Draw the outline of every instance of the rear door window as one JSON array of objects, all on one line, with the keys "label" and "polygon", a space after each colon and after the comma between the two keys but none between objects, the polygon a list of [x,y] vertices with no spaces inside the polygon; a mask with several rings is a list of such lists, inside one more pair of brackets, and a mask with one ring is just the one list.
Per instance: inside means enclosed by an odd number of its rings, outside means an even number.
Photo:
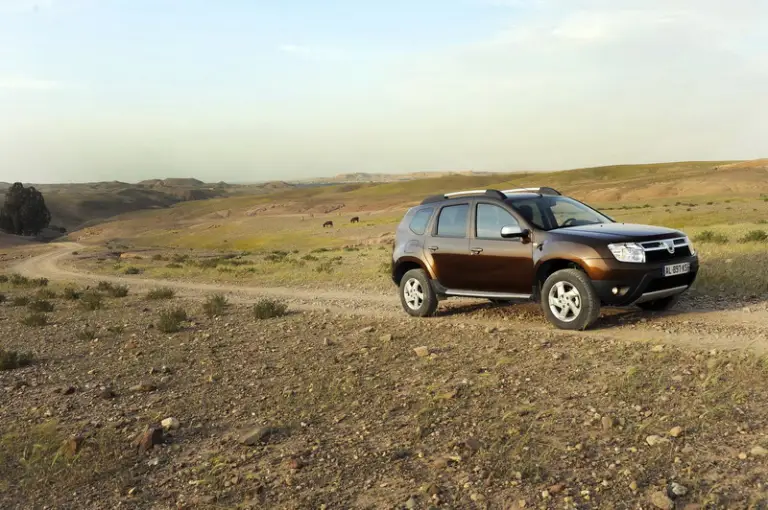
[{"label": "rear door window", "polygon": [[437,229],[437,236],[446,237],[458,237],[456,238],[466,237],[469,212],[469,204],[462,204],[458,205],[447,206],[442,208],[439,215]]}]

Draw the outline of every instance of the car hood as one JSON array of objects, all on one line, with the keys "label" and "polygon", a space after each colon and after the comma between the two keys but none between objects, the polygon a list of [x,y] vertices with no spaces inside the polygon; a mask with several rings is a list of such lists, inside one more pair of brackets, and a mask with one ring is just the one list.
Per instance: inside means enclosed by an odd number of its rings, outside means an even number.
[{"label": "car hood", "polygon": [[610,242],[631,241],[643,241],[681,237],[686,235],[679,231],[663,227],[633,224],[617,223],[607,223],[603,224],[568,227],[550,231],[551,234],[557,237],[570,238],[589,238],[599,240],[605,240]]}]

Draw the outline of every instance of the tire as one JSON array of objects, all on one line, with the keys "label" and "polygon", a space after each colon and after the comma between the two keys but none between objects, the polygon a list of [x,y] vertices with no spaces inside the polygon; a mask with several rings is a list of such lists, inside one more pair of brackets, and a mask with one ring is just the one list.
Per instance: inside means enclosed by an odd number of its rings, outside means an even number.
[{"label": "tire", "polygon": [[637,306],[643,310],[648,311],[664,311],[669,309],[673,307],[678,301],[680,296],[676,295],[677,296],[672,296],[642,303],[638,303]]},{"label": "tire", "polygon": [[423,269],[414,269],[405,273],[400,282],[399,291],[401,303],[405,311],[410,315],[416,317],[426,317],[434,315],[438,305],[438,299],[431,285],[429,277]]},{"label": "tire", "polygon": [[[598,318],[600,314],[600,301],[589,278],[583,271],[576,269],[565,269],[556,272],[549,276],[543,286],[541,294],[541,305],[545,315],[550,322],[560,329],[569,330],[584,330],[591,326]],[[549,300],[552,294],[554,303]],[[564,305],[558,307],[558,303]],[[576,295],[572,294],[575,289]]]}]

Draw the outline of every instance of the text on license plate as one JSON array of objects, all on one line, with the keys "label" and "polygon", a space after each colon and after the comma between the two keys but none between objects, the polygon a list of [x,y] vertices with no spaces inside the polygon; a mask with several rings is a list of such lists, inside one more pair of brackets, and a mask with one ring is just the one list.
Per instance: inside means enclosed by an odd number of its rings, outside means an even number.
[{"label": "text on license plate", "polygon": [[681,264],[668,265],[664,267],[664,275],[665,277],[678,275],[685,274],[690,272],[690,263],[679,263]]}]

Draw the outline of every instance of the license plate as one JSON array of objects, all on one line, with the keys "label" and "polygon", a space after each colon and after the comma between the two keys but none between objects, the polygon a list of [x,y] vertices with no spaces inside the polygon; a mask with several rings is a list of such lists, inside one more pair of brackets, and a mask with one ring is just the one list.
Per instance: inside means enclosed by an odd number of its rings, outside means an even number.
[{"label": "license plate", "polygon": [[690,272],[690,263],[679,263],[681,264],[668,265],[664,267],[664,276],[666,277],[678,275],[685,274]]}]

